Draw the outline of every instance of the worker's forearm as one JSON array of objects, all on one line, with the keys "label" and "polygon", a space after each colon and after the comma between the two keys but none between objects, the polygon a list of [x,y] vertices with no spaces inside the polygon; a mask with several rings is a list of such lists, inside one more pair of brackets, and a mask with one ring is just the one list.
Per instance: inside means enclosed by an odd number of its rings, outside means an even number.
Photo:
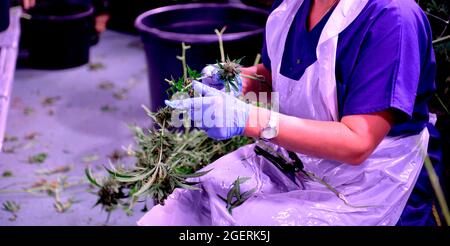
[{"label": "worker's forearm", "polygon": [[[339,122],[309,120],[281,114],[277,113],[279,118],[278,124],[278,136],[271,141],[272,142],[289,150],[300,153],[321,158],[352,164],[359,164],[365,160],[373,151],[369,141],[360,136],[343,123]],[[251,137],[259,137],[262,128],[266,126],[269,119],[269,110],[254,107],[251,111],[244,134]]]}]

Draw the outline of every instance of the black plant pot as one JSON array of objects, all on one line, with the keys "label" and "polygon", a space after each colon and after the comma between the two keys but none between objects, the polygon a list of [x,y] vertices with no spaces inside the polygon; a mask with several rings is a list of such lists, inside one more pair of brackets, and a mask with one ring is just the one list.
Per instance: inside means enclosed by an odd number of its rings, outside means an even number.
[{"label": "black plant pot", "polygon": [[21,51],[21,66],[42,69],[61,69],[79,66],[89,62],[89,53],[94,33],[93,20],[93,9],[90,5],[72,4],[40,4],[30,9],[26,12],[30,18],[21,18],[22,31],[20,47]]},{"label": "black plant pot", "polygon": [[145,49],[148,67],[148,74],[150,94],[150,109],[154,111],[163,106],[163,102],[167,97],[168,84],[163,79],[172,77],[177,78],[182,75],[182,67],[180,61],[175,58],[181,54],[181,42],[185,42],[192,47],[187,52],[187,64],[193,69],[200,71],[205,65],[215,63],[220,57],[218,39],[213,30],[228,26],[223,37],[225,52],[232,59],[244,57],[243,65],[252,65],[257,54],[261,52],[264,28],[268,13],[261,9],[238,4],[187,4],[185,5],[176,5],[159,8],[149,11],[139,16],[136,21],[136,26],[140,31]]},{"label": "black plant pot", "polygon": [[274,1],[275,0],[241,0],[241,2],[247,5],[252,6],[269,10],[271,7]]},{"label": "black plant pot", "polygon": [[1,32],[7,29],[9,25],[9,0],[0,0],[0,32]]},{"label": "black plant pot", "polygon": [[110,19],[108,22],[108,28],[113,30],[130,34],[139,34],[138,30],[135,27],[134,23],[137,17],[141,14],[149,10],[154,9],[160,7],[171,5],[189,3],[209,3],[213,2],[220,3],[224,3],[229,0],[126,0],[109,0],[108,11],[110,15]]}]

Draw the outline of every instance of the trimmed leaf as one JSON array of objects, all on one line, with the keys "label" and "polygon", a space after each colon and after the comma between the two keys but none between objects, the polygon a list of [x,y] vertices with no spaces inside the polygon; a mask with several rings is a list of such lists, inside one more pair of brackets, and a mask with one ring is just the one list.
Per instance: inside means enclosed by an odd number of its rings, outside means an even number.
[{"label": "trimmed leaf", "polygon": [[93,176],[91,172],[90,168],[86,168],[85,171],[86,176],[89,182],[95,186],[99,188],[101,188],[101,184],[100,186],[99,184]]}]

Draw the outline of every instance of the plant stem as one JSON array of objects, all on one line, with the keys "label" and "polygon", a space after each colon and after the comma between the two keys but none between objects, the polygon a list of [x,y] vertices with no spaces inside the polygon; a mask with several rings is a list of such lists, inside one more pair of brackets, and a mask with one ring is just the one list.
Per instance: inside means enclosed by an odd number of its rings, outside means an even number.
[{"label": "plant stem", "polygon": [[430,159],[429,156],[426,156],[424,164],[429,175],[430,181],[437,197],[443,215],[446,222],[449,227],[450,225],[450,214],[448,206],[441,186],[439,182],[439,179],[434,169]]},{"label": "plant stem", "polygon": [[435,96],[443,108],[446,112],[446,113],[450,115],[450,111],[449,110],[446,106],[444,102],[442,100],[436,92],[435,95]]},{"label": "plant stem", "polygon": [[221,30],[220,32],[218,29],[215,29],[215,32],[218,37],[220,51],[221,57],[221,62],[225,62],[225,55],[223,41],[222,36],[225,31],[227,27],[225,25]]},{"label": "plant stem", "polygon": [[245,78],[249,78],[257,81],[264,82],[266,81],[264,77],[265,76],[255,74],[255,76],[243,74],[241,72],[240,76]]},{"label": "plant stem", "polygon": [[255,66],[259,64],[261,59],[261,55],[259,52],[256,57],[253,65]]},{"label": "plant stem", "polygon": [[162,127],[160,137],[160,153],[159,157],[158,164],[161,163],[162,159],[163,149],[163,135],[165,127],[165,122],[164,120]]},{"label": "plant stem", "polygon": [[182,54],[181,56],[177,56],[177,60],[178,59],[182,62],[183,70],[183,77],[185,82],[186,82],[188,77],[187,72],[186,54],[186,50],[192,48],[188,45],[186,45],[183,41],[182,44]]},{"label": "plant stem", "polygon": [[439,20],[444,23],[448,25],[449,23],[449,21],[441,18],[440,17],[429,12],[425,12],[427,15],[432,17],[438,20]]},{"label": "plant stem", "polygon": [[432,45],[437,45],[441,43],[450,42],[450,35],[440,38],[437,39],[432,42],[434,44]]}]

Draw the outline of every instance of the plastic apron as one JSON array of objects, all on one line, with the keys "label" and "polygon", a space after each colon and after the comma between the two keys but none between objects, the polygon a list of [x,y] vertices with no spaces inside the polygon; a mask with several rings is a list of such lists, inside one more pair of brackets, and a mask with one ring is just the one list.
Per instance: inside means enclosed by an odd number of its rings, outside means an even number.
[{"label": "plastic apron", "polygon": [[[204,170],[212,170],[208,174],[196,180],[201,182],[201,191],[191,191],[178,189],[169,197],[164,206],[155,206],[137,223],[141,225],[396,225],[416,181],[423,164],[429,136],[426,128],[419,135],[396,137],[386,137],[367,160],[359,166],[355,166],[298,154],[304,165],[306,170],[321,178],[342,194],[351,206],[347,205],[335,194],[322,184],[297,175],[295,183],[267,160],[255,154],[253,145],[245,146],[207,166]],[[334,73],[338,34],[358,16],[366,4],[368,0],[341,0],[330,17],[322,32],[317,49],[318,61],[306,69],[302,79],[296,81],[283,76],[279,73],[285,43],[289,28],[303,0],[285,0],[269,17],[266,28],[266,39],[268,51],[272,66],[273,91],[279,92],[279,107],[281,113],[314,120],[331,121],[338,121],[336,83]],[[256,192],[240,206],[233,209],[231,214],[227,211],[225,203],[218,196],[226,197],[231,185],[239,177],[251,177],[249,181],[241,185],[242,192],[256,187]],[[285,149],[275,146],[280,153],[285,153]]]}]

